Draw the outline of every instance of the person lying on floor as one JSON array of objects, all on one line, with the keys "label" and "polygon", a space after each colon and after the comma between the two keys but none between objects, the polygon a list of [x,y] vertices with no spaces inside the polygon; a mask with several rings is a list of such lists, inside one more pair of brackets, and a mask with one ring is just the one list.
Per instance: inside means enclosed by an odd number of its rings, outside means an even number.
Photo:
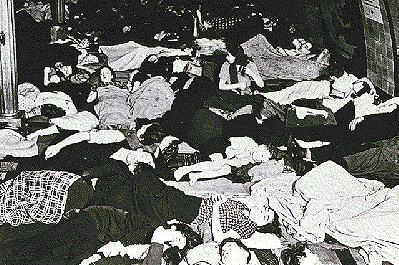
[{"label": "person lying on floor", "polygon": [[185,223],[189,224],[202,234],[207,236],[208,240],[216,237],[214,231],[210,231],[209,225],[212,221],[212,212],[220,213],[222,231],[228,235],[233,234],[241,238],[248,238],[256,232],[258,226],[261,226],[269,222],[270,216],[264,207],[256,207],[251,210],[244,204],[240,202],[232,200],[227,200],[219,205],[215,202],[219,201],[214,198],[209,198],[203,199],[198,197],[187,195],[175,188],[167,186],[158,176],[156,171],[149,165],[138,163],[133,174],[123,162],[110,159],[110,161],[86,171],[85,179],[98,178],[94,194],[93,204],[100,205],[110,205],[125,209],[135,215],[145,215],[149,220],[147,226],[151,226],[153,229],[168,220],[176,219]]},{"label": "person lying on floor", "polygon": [[[115,154],[123,155],[128,152],[119,152],[124,142],[98,145],[84,142],[66,147],[58,154],[46,161],[58,170],[67,169],[82,176],[87,181],[98,179],[95,187],[95,191],[91,201],[91,205],[109,205],[142,215],[148,216],[152,229],[169,220],[176,219],[186,223],[191,223],[202,226],[210,222],[213,203],[212,199],[203,199],[187,195],[182,192],[163,183],[157,171],[149,165],[130,160],[128,155],[123,159],[117,158]],[[241,238],[248,238],[256,231],[257,225],[261,226],[266,221],[256,216],[267,218],[260,213],[256,214],[260,209],[253,211],[249,211],[248,207],[239,202],[229,200],[219,208],[223,217],[223,228],[224,232],[232,230],[239,234]],[[78,136],[82,134],[84,141],[88,139],[90,134],[86,132],[77,134],[77,141],[83,140]],[[46,154],[53,154],[58,152],[59,148],[46,149]],[[117,159],[110,158],[111,156]]]},{"label": "person lying on floor", "polygon": [[[186,261],[187,262],[180,265],[190,265],[202,262],[213,265],[242,265],[259,264],[258,259],[252,255],[252,254],[246,246],[240,239],[239,235],[233,231],[223,232],[221,215],[217,209],[222,205],[227,202],[227,198],[221,194],[212,198],[214,201],[211,224],[213,237],[215,242],[209,242],[199,246],[189,251]],[[276,265],[278,264],[276,256],[270,252],[264,251],[262,253],[267,262],[266,265]],[[216,246],[219,250],[218,255],[215,256],[214,249]]]},{"label": "person lying on floor", "polygon": [[233,137],[228,140],[232,143],[225,151],[226,157],[224,159],[222,154],[218,153],[210,155],[211,161],[205,161],[190,165],[180,167],[174,171],[174,176],[177,181],[181,180],[181,178],[187,174],[190,180],[190,186],[200,179],[211,179],[230,174],[232,171],[232,167],[240,168],[240,167],[252,164],[265,162],[269,161],[270,155],[266,145],[259,145],[252,139],[248,137]]},{"label": "person lying on floor", "polygon": [[[333,160],[342,165],[342,157],[361,152],[369,148],[368,143],[391,138],[399,134],[397,126],[387,126],[387,124],[396,124],[399,119],[399,110],[397,109],[396,98],[392,99],[380,104],[374,104],[378,96],[370,82],[359,82],[360,88],[356,88],[356,94],[352,94],[352,99],[343,107],[334,114],[337,124],[336,126],[300,127],[291,129],[293,137],[289,137],[287,141],[288,153],[293,159],[293,164],[297,164],[299,171],[312,169],[310,164],[302,161],[303,158],[317,162],[323,162],[329,160]],[[318,143],[309,143],[317,140]]]},{"label": "person lying on floor", "polygon": [[[343,108],[349,110],[341,112],[344,114],[352,113],[356,118],[348,123],[341,122],[335,127],[313,131],[312,139],[328,143],[326,145],[313,147],[299,141],[299,143],[291,142],[292,146],[296,147],[297,154],[310,160],[323,162],[332,159],[354,154],[369,149],[368,143],[392,138],[399,135],[399,131],[397,126],[389,126],[389,124],[397,124],[399,120],[399,111],[395,102],[396,98],[394,98],[378,105],[373,105],[381,108],[376,109],[374,113],[365,113],[365,115],[356,115],[356,101],[355,104],[355,116],[353,113],[353,104],[349,104]],[[304,135],[306,131],[311,132],[313,129],[294,132],[295,137],[300,139]],[[338,118],[337,121],[351,120],[347,117]],[[391,112],[380,112],[384,109]],[[369,95],[364,96],[369,98]]]},{"label": "person lying on floor", "polygon": [[180,223],[167,224],[157,227],[153,233],[149,233],[148,238],[140,238],[137,234],[145,220],[118,209],[111,207],[93,206],[84,209],[71,215],[55,226],[48,230],[43,231],[40,235],[0,244],[0,249],[2,254],[0,258],[1,264],[11,264],[15,265],[32,264],[53,264],[78,265],[92,254],[96,252],[98,248],[110,241],[120,240],[124,244],[140,244],[152,242],[146,258],[139,264],[144,265],[159,265],[163,264],[172,265],[177,265],[186,255],[188,250],[202,243],[200,236],[196,233],[187,225]]},{"label": "person lying on floor", "polygon": [[[188,265],[199,264],[199,262],[204,262],[205,264],[218,265],[243,265],[250,264],[257,265],[261,264],[268,265],[278,265],[278,258],[269,250],[257,250],[253,254],[240,239],[229,237],[227,236],[238,236],[231,233],[228,235],[221,230],[220,216],[217,210],[212,213],[212,229],[214,233],[216,242],[208,242],[189,249],[187,255],[179,265]],[[98,251],[103,253],[103,255],[107,257],[119,255],[122,256],[127,253],[129,253],[130,246],[123,246],[118,241],[102,248]],[[165,242],[165,239],[155,234],[164,228],[158,227],[154,233],[151,242]],[[226,201],[225,197],[220,196],[214,198],[216,201],[214,205],[218,207]],[[154,251],[154,260],[157,258],[161,260],[162,252],[158,251],[156,254]],[[171,220],[169,223],[173,226],[174,224],[179,225],[185,225],[175,220]],[[90,258],[87,261],[100,259],[99,255],[95,254]],[[260,253],[260,260],[267,263],[259,263],[257,257]],[[150,247],[149,253],[151,253],[151,249]],[[112,248],[109,246],[115,246]]]}]

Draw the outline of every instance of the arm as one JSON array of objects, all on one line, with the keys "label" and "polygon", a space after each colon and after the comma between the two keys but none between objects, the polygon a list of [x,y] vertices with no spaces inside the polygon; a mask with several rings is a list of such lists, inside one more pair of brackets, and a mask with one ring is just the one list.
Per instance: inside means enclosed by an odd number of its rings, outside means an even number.
[{"label": "arm", "polygon": [[246,84],[245,83],[227,84],[227,81],[222,79],[220,79],[219,84],[219,89],[222,90],[233,90],[235,92],[234,90],[240,90],[246,88]]},{"label": "arm", "polygon": [[212,198],[215,201],[213,205],[211,222],[212,221],[211,227],[212,229],[212,233],[214,241],[218,242],[218,243],[222,241],[226,238],[240,238],[239,234],[236,232],[232,230],[230,230],[225,233],[222,229],[220,219],[220,212],[219,207],[228,200],[227,199],[224,195],[219,195]]},{"label": "arm", "polygon": [[197,172],[193,172],[189,173],[190,185],[192,185],[196,183],[199,179],[213,179],[230,174],[231,172],[231,168],[229,165],[225,164],[220,169],[212,171]]},{"label": "arm", "polygon": [[36,137],[41,136],[54,134],[59,133],[59,131],[56,125],[53,125],[47,128],[41,129],[30,134],[25,137],[29,140],[30,140]]},{"label": "arm", "polygon": [[183,176],[191,172],[215,171],[219,170],[226,164],[225,160],[221,160],[219,161],[205,161],[197,163],[193,165],[179,167],[174,173],[174,177],[176,181],[180,181]]},{"label": "arm", "polygon": [[54,145],[49,146],[46,150],[45,153],[45,158],[48,159],[54,156],[55,155],[64,147],[87,140],[90,140],[90,133],[88,132],[79,132],[70,136],[58,143]]}]

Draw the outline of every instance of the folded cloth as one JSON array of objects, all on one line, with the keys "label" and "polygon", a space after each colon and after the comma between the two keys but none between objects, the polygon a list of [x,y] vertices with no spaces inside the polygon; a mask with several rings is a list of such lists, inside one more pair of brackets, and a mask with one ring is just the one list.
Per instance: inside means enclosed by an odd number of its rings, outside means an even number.
[{"label": "folded cloth", "polygon": [[50,122],[65,130],[66,130],[89,131],[98,126],[99,122],[98,118],[93,114],[87,111],[83,111],[75,114],[64,116],[63,117],[55,118],[50,119]]},{"label": "folded cloth", "polygon": [[36,142],[38,138],[35,138],[28,140],[20,134],[12,130],[8,129],[0,129],[0,157],[8,155],[15,157],[30,157],[38,155],[38,147]]}]

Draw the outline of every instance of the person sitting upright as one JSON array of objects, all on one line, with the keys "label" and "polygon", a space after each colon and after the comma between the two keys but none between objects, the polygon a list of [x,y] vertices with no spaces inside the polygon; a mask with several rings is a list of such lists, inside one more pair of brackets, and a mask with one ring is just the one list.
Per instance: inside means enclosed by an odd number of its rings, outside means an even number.
[{"label": "person sitting upright", "polygon": [[221,67],[219,77],[220,78],[219,85],[219,90],[232,90],[240,94],[252,94],[251,89],[252,81],[254,81],[258,87],[263,88],[264,86],[264,82],[260,76],[258,70],[256,66],[244,53],[244,51],[240,45],[233,43],[227,43],[226,46],[227,51],[226,60]]}]

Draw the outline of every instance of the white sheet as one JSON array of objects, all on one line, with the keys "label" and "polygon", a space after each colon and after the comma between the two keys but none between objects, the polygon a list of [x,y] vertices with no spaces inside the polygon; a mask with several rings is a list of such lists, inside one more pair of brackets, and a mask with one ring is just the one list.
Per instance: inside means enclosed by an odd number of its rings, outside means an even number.
[{"label": "white sheet", "polygon": [[338,165],[330,161],[317,167],[296,181],[294,177],[290,179],[283,177],[263,180],[252,187],[253,196],[262,196],[269,199],[269,206],[277,212],[284,224],[288,224],[298,239],[304,239],[314,242],[322,242],[326,232],[345,245],[352,247],[359,247],[363,248],[371,260],[370,264],[379,264],[383,259],[395,264],[399,264],[399,229],[398,225],[399,215],[399,187],[388,189],[383,188],[383,183],[355,178]]},{"label": "white sheet", "polygon": [[290,104],[298,99],[321,99],[329,97],[330,89],[330,85],[329,81],[324,80],[322,81],[305,81],[299,82],[287,88],[280,91],[263,93],[258,93],[260,94],[268,99],[272,100],[277,103],[284,104]]}]

